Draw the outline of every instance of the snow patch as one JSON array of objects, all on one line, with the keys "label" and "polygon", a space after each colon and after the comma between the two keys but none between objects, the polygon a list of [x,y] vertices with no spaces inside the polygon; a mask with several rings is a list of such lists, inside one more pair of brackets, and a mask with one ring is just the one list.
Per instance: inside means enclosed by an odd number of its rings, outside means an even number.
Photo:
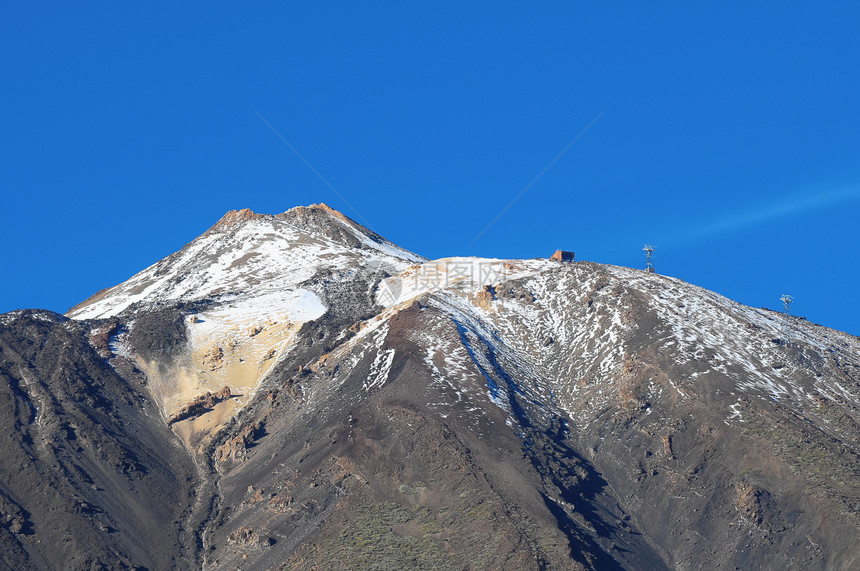
[{"label": "snow patch", "polygon": [[369,374],[362,388],[366,391],[382,387],[388,379],[395,354],[395,349],[386,349],[378,352],[370,368]]}]

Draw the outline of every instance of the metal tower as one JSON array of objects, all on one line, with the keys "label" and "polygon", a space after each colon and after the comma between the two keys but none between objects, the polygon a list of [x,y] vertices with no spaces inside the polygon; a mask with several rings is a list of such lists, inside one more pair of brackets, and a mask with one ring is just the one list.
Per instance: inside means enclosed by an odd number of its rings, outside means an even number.
[{"label": "metal tower", "polygon": [[655,273],[653,262],[653,253],[656,249],[654,246],[646,244],[643,249],[646,253],[646,268],[645,268],[648,273]]},{"label": "metal tower", "polygon": [[785,294],[780,297],[780,299],[783,303],[783,311],[784,315],[783,324],[783,340],[786,346],[790,346],[792,339],[792,327],[790,322],[791,312],[791,304],[795,301],[789,294]]}]

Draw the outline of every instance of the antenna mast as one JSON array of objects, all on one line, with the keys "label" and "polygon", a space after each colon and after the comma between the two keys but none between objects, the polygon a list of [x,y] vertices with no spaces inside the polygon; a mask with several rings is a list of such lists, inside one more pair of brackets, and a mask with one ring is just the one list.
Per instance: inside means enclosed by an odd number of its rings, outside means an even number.
[{"label": "antenna mast", "polygon": [[791,316],[791,305],[794,301],[791,295],[785,294],[780,297],[780,299],[783,303],[783,312],[784,316],[783,323],[783,340],[786,346],[790,346],[792,339],[792,328],[789,319]]},{"label": "antenna mast", "polygon": [[655,273],[653,262],[653,253],[656,249],[654,246],[646,244],[643,248],[646,254],[646,268],[645,268],[648,273]]}]

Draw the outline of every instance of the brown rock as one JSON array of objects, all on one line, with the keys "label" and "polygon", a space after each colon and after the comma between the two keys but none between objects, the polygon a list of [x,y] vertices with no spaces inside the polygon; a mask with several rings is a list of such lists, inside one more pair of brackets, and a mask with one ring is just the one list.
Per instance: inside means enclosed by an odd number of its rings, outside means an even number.
[{"label": "brown rock", "polygon": [[258,422],[244,426],[237,434],[218,447],[215,455],[217,463],[221,464],[230,461],[236,462],[245,460],[247,456],[247,450],[250,444],[255,440],[263,425],[262,420]]},{"label": "brown rock", "polygon": [[264,498],[262,489],[257,489],[256,491],[248,501],[251,505],[261,502]]},{"label": "brown rock", "polygon": [[90,334],[89,339],[91,344],[96,350],[100,357],[105,358],[109,358],[113,355],[109,345],[110,338],[119,330],[119,321],[114,319],[93,330]]},{"label": "brown rock", "polygon": [[475,296],[473,300],[473,304],[484,308],[489,307],[492,301],[496,299],[495,292],[495,287],[491,285],[485,285]]},{"label": "brown rock", "polygon": [[191,418],[196,418],[209,411],[217,404],[232,397],[231,389],[226,385],[219,391],[215,393],[208,391],[204,394],[197,397],[188,403],[182,406],[179,411],[170,416],[167,423],[169,426],[177,422]]},{"label": "brown rock", "polygon": [[243,526],[234,531],[228,538],[228,543],[236,545],[258,545],[260,542],[260,535],[252,528]]},{"label": "brown rock", "polygon": [[254,212],[246,207],[245,209],[228,211],[220,220],[207,231],[207,234],[213,232],[222,231],[229,228],[234,225],[248,220],[264,218],[266,215]]},{"label": "brown rock", "polygon": [[220,347],[214,347],[204,354],[203,359],[203,364],[207,365],[210,370],[214,371],[223,367],[224,365],[223,359],[224,355],[224,350]]}]

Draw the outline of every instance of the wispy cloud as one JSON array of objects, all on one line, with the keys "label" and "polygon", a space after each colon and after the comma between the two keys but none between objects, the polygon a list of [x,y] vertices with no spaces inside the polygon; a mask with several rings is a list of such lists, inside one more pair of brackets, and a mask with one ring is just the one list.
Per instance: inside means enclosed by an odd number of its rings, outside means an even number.
[{"label": "wispy cloud", "polygon": [[762,207],[752,209],[717,221],[703,228],[699,233],[707,235],[728,232],[793,216],[828,208],[840,204],[860,199],[860,186],[855,186],[822,193],[812,193],[790,197]]},{"label": "wispy cloud", "polygon": [[700,221],[659,237],[660,242],[667,243],[682,241],[688,244],[692,241],[700,241],[714,238],[779,220],[814,212],[859,200],[860,200],[860,185],[841,188],[824,192],[810,191],[793,195],[762,205],[751,207],[735,213]]}]

